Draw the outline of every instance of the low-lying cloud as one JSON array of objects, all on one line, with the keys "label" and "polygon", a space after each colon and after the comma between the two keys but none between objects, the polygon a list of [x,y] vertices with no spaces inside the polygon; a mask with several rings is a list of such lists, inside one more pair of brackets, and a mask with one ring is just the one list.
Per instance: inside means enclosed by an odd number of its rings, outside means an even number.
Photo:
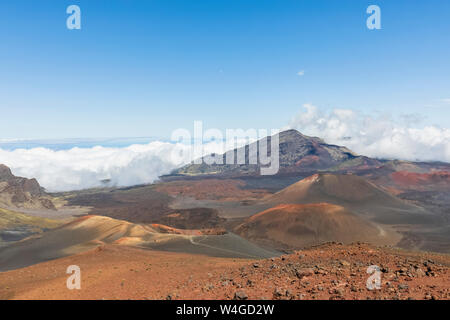
[{"label": "low-lying cloud", "polygon": [[[192,161],[190,150],[191,146],[186,144],[155,141],[147,144],[138,144],[118,148],[97,146],[89,148],[74,148],[67,150],[54,150],[47,148],[40,148],[8,150],[0,149],[0,162],[10,167],[15,175],[37,179],[41,185],[49,191],[66,191],[97,187],[104,185],[113,186],[127,186],[152,183],[161,175],[170,173],[174,169]],[[401,121],[395,121],[391,118],[368,116],[352,110],[340,109],[324,112],[312,105],[304,105],[304,109],[290,122],[289,127],[294,128],[307,135],[320,137],[328,143],[345,146],[359,154],[377,158],[450,162],[450,129],[433,126],[417,127],[418,118],[414,116],[403,117]],[[225,152],[223,143],[210,142],[203,145],[203,154],[220,153]],[[238,141],[238,145],[243,145],[247,141]]]},{"label": "low-lying cloud", "polygon": [[306,104],[301,112],[291,120],[289,127],[294,128],[307,135],[317,136],[323,139],[328,143],[345,146],[357,153],[371,157],[420,161],[439,161],[450,162],[450,129],[431,126],[417,127],[417,117],[403,117],[401,121],[395,121],[390,117],[382,116],[376,117],[367,115],[347,109],[335,109],[329,112],[323,112],[311,104]]},{"label": "low-lying cloud", "polygon": [[[185,144],[177,143],[160,142],[156,141],[148,144],[138,144],[122,148],[109,148],[98,146],[90,148],[73,148],[69,150],[53,150],[46,148],[40,148],[9,150],[0,150],[0,163],[9,166],[15,175],[30,178],[36,178],[43,187],[50,191],[62,191],[77,190],[105,185],[103,181],[108,181],[107,185],[120,186],[126,186],[150,183],[154,181],[161,175],[170,173],[173,169],[188,163],[192,160],[189,152],[191,147]],[[222,151],[222,144],[211,142],[203,145],[205,154]]]}]

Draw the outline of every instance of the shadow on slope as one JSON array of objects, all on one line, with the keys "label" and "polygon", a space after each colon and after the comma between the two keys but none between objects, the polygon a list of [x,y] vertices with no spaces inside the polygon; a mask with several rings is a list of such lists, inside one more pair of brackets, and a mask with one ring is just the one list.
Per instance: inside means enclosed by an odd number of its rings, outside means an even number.
[{"label": "shadow on slope", "polygon": [[85,216],[63,226],[40,235],[16,243],[10,246],[0,249],[0,271],[15,269],[46,261],[79,253],[96,247],[104,243],[109,244],[135,246],[149,249],[197,253],[220,257],[251,258],[264,258],[277,255],[277,251],[270,251],[262,249],[235,235],[203,235],[202,230],[174,230],[175,233],[168,233],[169,229],[165,229],[163,233],[159,232],[161,226],[142,225],[100,216]]}]

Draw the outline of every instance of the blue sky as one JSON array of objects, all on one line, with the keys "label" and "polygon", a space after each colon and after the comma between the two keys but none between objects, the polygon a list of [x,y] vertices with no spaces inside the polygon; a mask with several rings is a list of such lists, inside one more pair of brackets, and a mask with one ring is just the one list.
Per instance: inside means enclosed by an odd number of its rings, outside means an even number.
[{"label": "blue sky", "polygon": [[[384,113],[400,116],[406,114],[417,114],[424,125],[450,126],[450,96],[450,0],[416,1],[407,0],[379,1],[222,0],[94,1],[30,1],[0,1],[0,139],[13,138],[51,139],[94,137],[169,137],[172,130],[180,127],[191,128],[194,120],[203,120],[205,127],[226,128],[278,128],[286,125],[304,103],[311,103],[323,109],[347,108],[366,113]],[[382,15],[382,30],[367,30],[366,25],[366,8],[371,4],[380,5]],[[66,7],[72,4],[80,5],[82,15],[82,30],[66,29]],[[296,75],[303,69],[304,76]]]}]

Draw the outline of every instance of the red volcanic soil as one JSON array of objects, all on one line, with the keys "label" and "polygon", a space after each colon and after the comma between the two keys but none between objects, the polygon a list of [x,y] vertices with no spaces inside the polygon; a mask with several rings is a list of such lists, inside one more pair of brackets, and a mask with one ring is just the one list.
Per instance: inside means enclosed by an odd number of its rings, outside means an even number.
[{"label": "red volcanic soil", "polygon": [[[214,258],[198,255],[153,251],[115,245],[105,245],[87,252],[39,264],[21,269],[0,273],[0,299],[235,299],[419,299],[450,299],[450,256],[425,253],[414,253],[386,248],[378,248],[364,244],[341,245],[337,244],[326,244],[280,257],[256,261],[236,259]],[[65,287],[68,276],[65,271],[69,265],[78,265],[81,269],[81,290],[69,290]],[[366,269],[372,265],[378,265],[381,271],[381,290],[367,290],[366,283],[369,276]]]},{"label": "red volcanic soil", "polygon": [[191,197],[200,200],[221,200],[225,201],[229,200],[232,201],[244,199],[258,199],[268,194],[266,190],[252,189],[241,189],[245,186],[245,182],[241,180],[223,179],[203,179],[205,180],[172,181],[157,185],[156,190],[173,196],[182,196]]},{"label": "red volcanic soil", "polygon": [[314,165],[320,161],[320,159],[318,156],[312,155],[310,156],[306,156],[304,157],[300,160],[295,163],[295,166],[310,166]]},{"label": "red volcanic soil", "polygon": [[395,244],[399,239],[389,234],[384,230],[382,231],[373,224],[364,220],[341,206],[325,203],[315,203],[313,204],[282,204],[264,211],[256,214],[249,218],[235,229],[235,232],[248,239],[254,240],[262,243],[275,245],[281,248],[300,248],[304,247],[332,241],[337,241],[347,243],[358,241],[363,241],[381,244]]},{"label": "red volcanic soil", "polygon": [[[248,264],[240,268],[231,268],[217,279],[210,280],[201,284],[206,286],[203,293],[199,298],[226,299],[231,299],[245,296],[249,299],[427,299],[450,299],[450,257],[446,255],[436,255],[421,253],[413,253],[385,248],[378,248],[365,244],[342,245],[333,243],[315,247],[278,258],[274,258]],[[381,271],[381,290],[367,290],[366,283],[369,276],[366,269],[372,265],[378,265]]]},{"label": "red volcanic soil", "polygon": [[362,201],[373,196],[376,191],[376,187],[366,181],[358,176],[350,175],[320,174],[314,174],[278,192],[270,197],[270,201],[285,203],[314,202],[327,200],[325,197],[329,196],[348,201]]},{"label": "red volcanic soil", "polygon": [[319,174],[315,174],[299,181],[276,193],[265,198],[266,201],[272,203],[302,203],[327,202],[342,205],[371,205],[397,207],[405,207],[404,203],[366,180],[358,176],[350,174],[334,174],[323,173]]},{"label": "red volcanic soil", "polygon": [[[0,299],[165,299],[170,294],[175,297],[182,295],[194,299],[201,292],[201,288],[196,288],[193,282],[208,278],[207,273],[213,270],[220,273],[227,266],[234,265],[239,266],[243,261],[221,258],[215,258],[199,255],[153,251],[118,245],[104,245],[86,252],[12,271],[0,273]],[[67,290],[66,281],[69,276],[66,271],[69,265],[78,265],[81,270],[81,290]]]},{"label": "red volcanic soil", "polygon": [[450,188],[450,172],[444,171],[439,171],[428,173],[419,173],[404,171],[399,171],[391,174],[391,177],[394,183],[400,186],[405,187],[417,189],[423,189],[431,186],[434,188]]}]

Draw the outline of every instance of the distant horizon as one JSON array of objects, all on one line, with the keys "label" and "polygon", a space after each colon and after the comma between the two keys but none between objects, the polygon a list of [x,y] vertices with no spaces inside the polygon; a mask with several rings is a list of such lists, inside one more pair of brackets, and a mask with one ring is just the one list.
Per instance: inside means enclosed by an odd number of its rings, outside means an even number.
[{"label": "distant horizon", "polygon": [[168,141],[170,140],[157,137],[100,137],[80,138],[74,137],[76,138],[48,139],[17,139],[13,140],[5,139],[6,141],[0,140],[0,149],[6,150],[27,149],[43,147],[46,147],[53,150],[66,150],[72,148],[89,148],[97,146],[108,147],[123,147],[135,144],[145,144],[154,141]]},{"label": "distant horizon", "polygon": [[[113,174],[126,183],[148,181],[180,164],[168,158],[169,153],[181,147],[169,139],[178,128],[192,132],[195,121],[201,121],[205,128],[224,132],[228,129],[295,129],[307,136],[319,137],[327,143],[345,147],[360,155],[380,159],[400,159],[410,161],[433,161],[450,163],[450,44],[448,40],[450,1],[419,2],[379,0],[375,3],[364,0],[344,1],[308,0],[235,0],[199,1],[169,0],[123,2],[77,0],[72,2],[18,0],[0,3],[0,44],[0,161],[26,177],[40,177],[44,184],[58,187],[89,186]],[[70,18],[73,5],[79,12],[78,22]],[[374,5],[379,13],[374,24],[370,24]],[[215,144],[208,144],[207,151],[217,151]]]},{"label": "distant horizon", "polygon": [[[45,189],[51,192],[63,192],[101,187],[104,180],[113,180],[112,185],[122,187],[153,183],[161,176],[169,174],[174,170],[190,163],[193,159],[185,158],[175,161],[169,155],[177,150],[188,150],[193,145],[157,140],[138,140],[127,138],[120,139],[107,139],[103,141],[92,139],[88,141],[82,139],[75,141],[69,139],[64,143],[60,139],[58,144],[43,141],[25,144],[24,142],[9,145],[9,150],[0,144],[0,163],[8,166],[17,177],[36,178]],[[427,159],[408,159],[401,156],[393,157],[383,157],[359,152],[348,146],[329,142],[324,140],[327,144],[345,147],[359,156],[363,156],[383,161],[390,161],[394,160],[414,162],[441,163],[445,164],[450,162],[441,160]],[[203,155],[214,154],[221,154],[225,152],[215,140],[203,144]],[[323,138],[314,134],[314,137]]]},{"label": "distant horizon", "polygon": [[[11,151],[19,149],[23,149],[46,148],[55,151],[61,151],[73,149],[73,148],[88,149],[95,147],[116,148],[125,148],[134,145],[145,145],[153,142],[176,143],[169,138],[153,137],[96,137],[76,138],[48,139],[4,139],[5,141],[0,140],[0,150]],[[409,159],[404,159],[396,157],[384,157],[370,156],[375,159],[389,161],[393,160],[417,162],[435,162],[450,163],[450,161],[437,160]],[[325,143],[345,147],[345,145],[340,145],[328,142],[321,137],[316,135],[311,135],[305,134],[299,130],[292,128],[285,128],[280,130],[280,133],[285,131],[294,130],[308,137],[321,138]],[[361,154],[356,152],[358,155],[365,156],[365,154]],[[204,142],[210,142],[205,140],[204,140]],[[349,149],[353,152],[355,150]]]}]

